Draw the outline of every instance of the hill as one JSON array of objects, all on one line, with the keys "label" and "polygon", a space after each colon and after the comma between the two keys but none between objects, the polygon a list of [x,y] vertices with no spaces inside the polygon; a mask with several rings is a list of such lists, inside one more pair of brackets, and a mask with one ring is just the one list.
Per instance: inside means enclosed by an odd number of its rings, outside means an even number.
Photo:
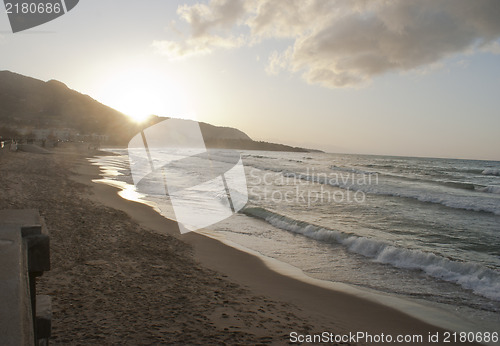
[{"label": "hill", "polygon": [[5,127],[20,129],[28,128],[41,129],[55,129],[68,128],[76,130],[80,135],[100,134],[109,136],[113,144],[122,143],[135,131],[137,126],[127,119],[125,115],[113,109],[102,104],[88,96],[71,89],[61,82],[53,80],[46,82],[7,71],[0,71],[0,122]]},{"label": "hill", "polygon": [[[146,124],[139,125],[131,120],[124,114],[98,102],[90,97],[69,88],[63,83],[55,80],[43,81],[8,71],[0,71],[0,136],[11,137],[18,133],[28,133],[42,129],[52,133],[59,129],[63,129],[79,136],[98,135],[106,137],[107,144],[124,145],[142,128],[147,127],[168,118],[156,116],[151,116]],[[246,133],[234,128],[216,126],[200,122],[200,128],[204,137],[207,147],[218,148],[228,148],[252,150],[297,151],[314,151],[280,144],[253,141]]]}]

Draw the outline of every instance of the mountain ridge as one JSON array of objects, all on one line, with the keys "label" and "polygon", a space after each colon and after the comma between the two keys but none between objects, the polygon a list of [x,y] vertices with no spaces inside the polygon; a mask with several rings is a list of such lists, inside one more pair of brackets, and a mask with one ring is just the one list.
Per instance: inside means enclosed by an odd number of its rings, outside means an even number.
[{"label": "mountain ridge", "polygon": [[[80,135],[89,135],[96,134],[103,135],[108,138],[108,144],[119,145],[126,145],[131,138],[142,129],[169,118],[152,115],[144,124],[137,124],[124,114],[92,98],[68,87],[65,83],[52,79],[46,82],[35,78],[4,70],[0,72],[0,136],[9,137],[9,133],[23,132],[27,134],[32,129],[72,129]],[[318,150],[307,149],[269,142],[255,141],[241,130],[231,127],[211,125],[203,122],[198,122],[207,147],[216,148],[227,148],[251,150],[294,151],[306,152]]]}]

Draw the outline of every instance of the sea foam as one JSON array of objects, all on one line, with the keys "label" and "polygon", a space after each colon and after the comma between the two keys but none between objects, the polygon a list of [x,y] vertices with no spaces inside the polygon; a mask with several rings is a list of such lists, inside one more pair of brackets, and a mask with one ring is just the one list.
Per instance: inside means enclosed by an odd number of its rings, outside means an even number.
[{"label": "sea foam", "polygon": [[482,171],[483,176],[484,175],[487,175],[500,176],[500,169],[490,168],[488,168]]},{"label": "sea foam", "polygon": [[488,186],[478,189],[479,191],[483,192],[496,194],[500,194],[500,186],[495,186],[489,185],[491,186]]},{"label": "sea foam", "polygon": [[370,259],[375,262],[391,265],[395,267],[413,270],[420,270],[432,277],[457,284],[466,289],[472,290],[475,294],[494,300],[500,301],[500,272],[477,264],[456,261],[431,253],[425,252],[415,249],[408,249],[399,247],[386,242],[366,237],[362,237],[321,227],[281,215],[262,208],[245,208],[242,212],[247,215],[261,219],[278,228],[302,235],[323,242],[339,244],[346,247],[348,251],[359,254]]}]

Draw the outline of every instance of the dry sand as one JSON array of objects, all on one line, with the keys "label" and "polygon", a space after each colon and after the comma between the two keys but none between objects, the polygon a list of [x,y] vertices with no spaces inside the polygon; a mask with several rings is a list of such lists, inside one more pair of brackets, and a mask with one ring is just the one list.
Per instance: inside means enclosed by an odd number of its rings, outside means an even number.
[{"label": "dry sand", "polygon": [[90,182],[99,171],[84,158],[90,155],[70,148],[60,148],[51,154],[0,151],[0,208],[37,208],[44,217],[51,236],[51,253],[52,269],[39,279],[38,289],[41,294],[51,295],[53,303],[53,325],[51,343],[56,344],[136,345],[151,344],[189,344],[220,345],[289,344],[289,332],[312,334],[325,331],[343,334],[365,331],[374,334],[421,334],[425,336],[442,330],[387,307],[350,295],[322,288],[281,275],[267,268],[260,259],[194,233],[180,236],[175,222],[162,217],[147,206],[119,198],[114,187]]}]

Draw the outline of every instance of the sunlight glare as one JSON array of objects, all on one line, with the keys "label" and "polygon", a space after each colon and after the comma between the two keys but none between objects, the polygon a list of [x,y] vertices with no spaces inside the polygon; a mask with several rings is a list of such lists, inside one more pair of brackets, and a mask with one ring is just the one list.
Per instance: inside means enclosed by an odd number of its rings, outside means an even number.
[{"label": "sunlight glare", "polygon": [[137,122],[141,122],[151,115],[155,115],[179,118],[193,119],[194,113],[189,107],[184,89],[181,84],[165,75],[146,68],[132,69],[113,75],[106,81],[101,89],[101,99],[103,103],[127,115]]}]

